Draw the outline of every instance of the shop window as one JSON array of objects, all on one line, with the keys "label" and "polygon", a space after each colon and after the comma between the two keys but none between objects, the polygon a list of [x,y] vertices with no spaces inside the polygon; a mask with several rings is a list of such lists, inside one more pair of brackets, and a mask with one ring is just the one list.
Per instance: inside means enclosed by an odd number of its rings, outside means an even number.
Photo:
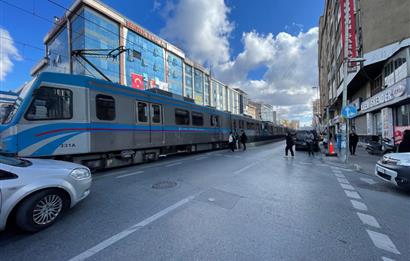
[{"label": "shop window", "polygon": [[137,110],[138,122],[140,122],[144,123],[148,122],[148,118],[147,103],[142,102],[138,102],[137,105]]},{"label": "shop window", "polygon": [[192,125],[197,126],[203,126],[203,115],[202,113],[192,112]]},{"label": "shop window", "polygon": [[396,118],[397,126],[409,126],[410,124],[410,105],[403,105],[397,108]]},{"label": "shop window", "polygon": [[178,125],[189,125],[190,123],[189,111],[180,109],[175,109],[175,123]]},{"label": "shop window", "polygon": [[26,120],[52,120],[71,119],[73,114],[72,103],[72,93],[70,90],[57,88],[42,87],[35,93],[34,98],[25,116]]},{"label": "shop window", "polygon": [[96,115],[99,120],[104,120],[111,121],[115,119],[115,101],[113,97],[107,95],[103,95],[99,94],[97,95],[96,96]]}]

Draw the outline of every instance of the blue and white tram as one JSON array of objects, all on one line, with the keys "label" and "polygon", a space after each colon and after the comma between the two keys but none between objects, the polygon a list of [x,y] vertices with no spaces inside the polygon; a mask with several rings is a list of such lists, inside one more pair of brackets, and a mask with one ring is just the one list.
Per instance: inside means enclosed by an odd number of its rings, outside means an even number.
[{"label": "blue and white tram", "polygon": [[2,153],[26,157],[38,157],[53,158],[78,162],[94,169],[114,167],[158,159],[159,155],[183,151],[197,151],[221,148],[226,146],[229,132],[244,129],[251,141],[276,138],[284,135],[285,130],[256,120],[207,107],[153,92],[137,90],[113,83],[84,76],[44,72],[25,85],[20,92],[19,97],[8,114],[2,120],[0,127],[0,149]]}]

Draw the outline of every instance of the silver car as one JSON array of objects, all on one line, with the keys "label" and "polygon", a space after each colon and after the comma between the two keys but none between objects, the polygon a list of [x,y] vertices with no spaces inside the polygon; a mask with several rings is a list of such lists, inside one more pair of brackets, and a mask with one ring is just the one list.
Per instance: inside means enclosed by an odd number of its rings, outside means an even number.
[{"label": "silver car", "polygon": [[25,159],[2,156],[0,154],[0,231],[4,229],[8,220],[15,219],[17,226],[26,231],[34,232],[47,227],[54,223],[64,212],[67,208],[72,207],[89,195],[92,178],[89,169],[81,165],[67,162],[44,159]]}]

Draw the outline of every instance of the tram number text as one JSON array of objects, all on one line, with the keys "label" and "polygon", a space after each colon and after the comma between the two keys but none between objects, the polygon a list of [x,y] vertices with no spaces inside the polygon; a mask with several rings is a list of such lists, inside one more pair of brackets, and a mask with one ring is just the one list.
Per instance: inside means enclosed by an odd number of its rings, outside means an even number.
[{"label": "tram number text", "polygon": [[76,144],[74,143],[64,143],[60,145],[60,148],[75,148],[76,146]]}]

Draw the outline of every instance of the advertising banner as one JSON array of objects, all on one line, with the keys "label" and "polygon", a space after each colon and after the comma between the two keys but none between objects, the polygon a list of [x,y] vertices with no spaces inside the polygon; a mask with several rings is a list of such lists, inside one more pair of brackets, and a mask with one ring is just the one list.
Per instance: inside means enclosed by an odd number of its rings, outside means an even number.
[{"label": "advertising banner", "polygon": [[[345,49],[345,44],[347,44],[347,51],[348,49],[347,58],[356,58],[357,56],[356,30],[355,26],[356,24],[355,20],[354,5],[354,0],[340,0],[341,24],[342,40],[343,52]],[[349,19],[346,23],[348,23],[348,41],[349,42],[345,43],[345,19],[348,15]],[[356,62],[348,62],[348,71],[356,71]]]},{"label": "advertising banner", "polygon": [[410,130],[410,126],[395,126],[394,129],[394,142],[395,144],[399,144],[402,140],[404,131],[406,130]]}]

